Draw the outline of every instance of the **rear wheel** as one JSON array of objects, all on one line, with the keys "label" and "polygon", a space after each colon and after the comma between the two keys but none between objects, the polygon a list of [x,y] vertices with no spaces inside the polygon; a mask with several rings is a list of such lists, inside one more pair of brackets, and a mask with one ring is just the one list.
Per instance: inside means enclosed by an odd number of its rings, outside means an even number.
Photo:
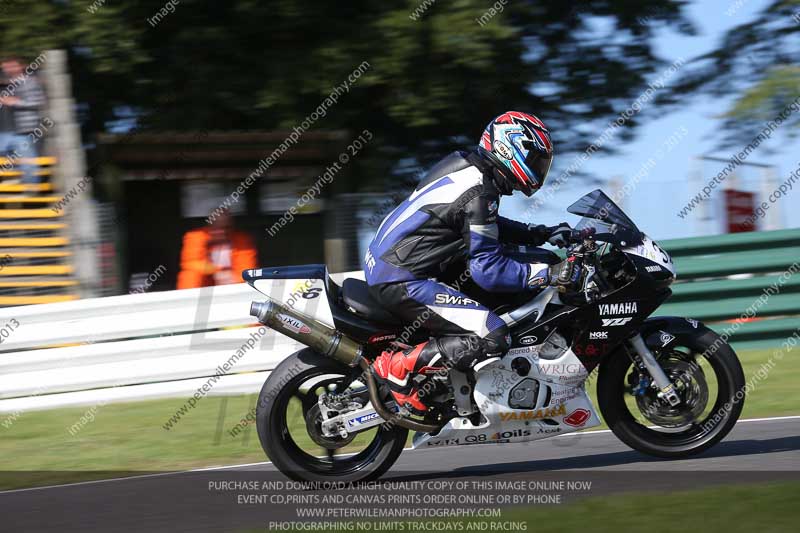
[{"label": "rear wheel", "polygon": [[674,407],[657,396],[657,391],[650,386],[650,375],[640,371],[629,356],[623,353],[616,354],[604,362],[600,369],[598,383],[598,399],[601,412],[606,422],[617,437],[632,448],[649,455],[665,458],[679,458],[699,453],[713,446],[727,435],[740,416],[744,403],[744,375],[739,361],[733,349],[714,332],[702,327],[689,332],[668,332],[677,338],[668,348],[653,351],[665,373],[676,386],[681,403]]},{"label": "rear wheel", "polygon": [[330,437],[322,434],[319,395],[325,393],[342,393],[363,387],[360,381],[361,370],[340,364],[309,349],[303,349],[284,360],[270,375],[260,392],[256,413],[258,433],[263,449],[278,469],[290,478],[301,481],[331,481],[354,482],[375,479],[387,471],[396,460],[404,448],[408,431],[398,427],[390,429],[378,426],[354,435]]}]

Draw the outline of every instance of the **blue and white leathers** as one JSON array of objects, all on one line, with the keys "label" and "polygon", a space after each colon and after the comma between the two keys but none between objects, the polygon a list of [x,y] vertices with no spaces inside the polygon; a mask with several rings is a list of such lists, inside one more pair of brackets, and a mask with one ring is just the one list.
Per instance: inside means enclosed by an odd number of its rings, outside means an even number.
[{"label": "blue and white leathers", "polygon": [[548,264],[521,264],[503,255],[500,243],[539,244],[544,240],[532,232],[527,225],[502,218],[497,215],[501,193],[495,184],[491,168],[475,153],[455,152],[436,165],[426,176],[414,192],[382,221],[364,259],[365,276],[372,293],[386,308],[405,320],[414,321],[423,313],[428,320],[426,327],[433,332],[445,334],[472,334],[482,338],[499,337],[505,325],[500,318],[482,305],[454,288],[439,282],[440,276],[452,266],[463,264],[472,280],[483,289],[493,292],[518,292],[522,290],[537,290],[549,283]]}]

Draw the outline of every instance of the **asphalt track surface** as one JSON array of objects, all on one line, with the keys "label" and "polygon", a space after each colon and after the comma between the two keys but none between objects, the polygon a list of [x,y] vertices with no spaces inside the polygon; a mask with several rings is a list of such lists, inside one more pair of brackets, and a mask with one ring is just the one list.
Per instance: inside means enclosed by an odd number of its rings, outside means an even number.
[{"label": "asphalt track surface", "polygon": [[[508,445],[467,446],[404,452],[393,468],[381,481],[389,483],[448,481],[511,481],[516,480],[591,481],[591,492],[566,496],[564,503],[580,497],[630,492],[684,490],[709,485],[725,485],[800,480],[800,420],[799,416],[740,421],[724,441],[705,453],[687,459],[668,461],[651,458],[629,449],[608,431],[567,435],[532,443]],[[241,505],[233,492],[210,490],[211,482],[285,480],[269,462],[250,465],[158,474],[49,487],[0,492],[1,531],[220,531],[265,530],[270,520],[298,520],[292,506],[266,505]]]}]

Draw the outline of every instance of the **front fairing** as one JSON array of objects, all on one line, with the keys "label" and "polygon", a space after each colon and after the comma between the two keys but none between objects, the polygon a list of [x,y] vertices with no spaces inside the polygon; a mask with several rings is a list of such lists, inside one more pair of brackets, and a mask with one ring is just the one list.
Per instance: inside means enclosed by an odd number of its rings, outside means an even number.
[{"label": "front fairing", "polygon": [[646,273],[657,275],[653,277],[661,278],[665,276],[674,279],[676,276],[676,270],[674,264],[670,255],[665,251],[653,240],[646,235],[642,234],[641,244],[626,246],[621,248],[624,253],[635,256],[648,260],[644,265]]},{"label": "front fairing", "polygon": [[610,244],[598,251],[598,267],[603,273],[604,284],[611,285],[602,289],[598,299],[587,305],[548,306],[547,310],[512,321],[512,348],[522,349],[530,339],[543,340],[554,330],[559,330],[571,343],[572,349],[587,369],[591,370],[607,355],[619,347],[671,294],[669,287],[674,280],[676,270],[671,257],[654,241],[640,230],[626,214],[602,191],[596,190],[586,195],[573,204],[567,211],[583,217],[575,229],[593,228],[595,242]]},{"label": "front fairing", "polygon": [[590,229],[594,230],[596,240],[611,243],[622,247],[629,246],[637,246],[641,244],[643,234],[629,217],[606,195],[598,189],[585,195],[568,207],[567,211],[583,217],[574,228],[580,230]]},{"label": "front fairing", "polygon": [[628,256],[638,259],[632,262],[637,266],[638,274],[654,280],[659,286],[665,282],[670,283],[676,278],[676,270],[670,256],[656,242],[640,231],[633,221],[607,196],[598,189],[583,196],[569,207],[568,212],[583,216],[575,229],[594,229],[594,237],[596,241],[611,243]]}]

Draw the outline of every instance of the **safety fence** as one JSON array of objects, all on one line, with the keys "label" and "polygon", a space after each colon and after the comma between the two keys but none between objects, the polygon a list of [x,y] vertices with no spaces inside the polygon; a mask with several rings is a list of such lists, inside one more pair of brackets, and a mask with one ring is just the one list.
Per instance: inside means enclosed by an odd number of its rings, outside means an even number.
[{"label": "safety fence", "polygon": [[[248,314],[250,302],[260,295],[246,284],[219,287],[129,295],[2,309],[0,315],[0,394],[0,412],[10,413],[32,410],[177,396],[190,396],[212,376],[222,374],[209,394],[233,394],[254,392],[263,384],[268,371],[289,354],[298,349],[297,343],[283,336],[270,332],[254,339],[252,334],[259,329]],[[241,354],[227,372],[220,371],[237,352]]]},{"label": "safety fence", "polygon": [[666,241],[659,243],[672,255],[678,274],[678,282],[674,284],[672,297],[657,310],[655,314],[685,316],[704,321],[720,333],[728,334],[737,349],[771,347],[800,329],[800,229],[775,231],[744,233]]}]

